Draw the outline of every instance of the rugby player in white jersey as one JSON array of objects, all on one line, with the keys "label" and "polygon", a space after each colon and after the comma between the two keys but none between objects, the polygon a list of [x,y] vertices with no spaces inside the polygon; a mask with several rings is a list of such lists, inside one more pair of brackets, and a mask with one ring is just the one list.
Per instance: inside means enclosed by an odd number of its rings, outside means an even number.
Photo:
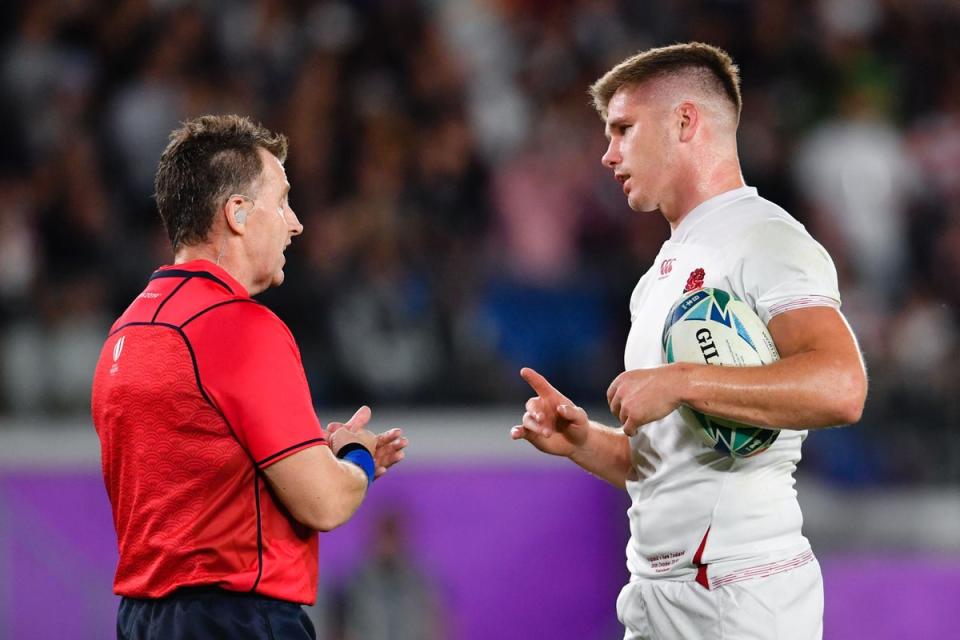
[{"label": "rugby player in white jersey", "polygon": [[[630,493],[627,563],[632,577],[617,599],[617,612],[629,639],[813,639],[822,637],[823,590],[820,569],[802,529],[793,476],[806,430],[859,421],[868,384],[855,338],[842,315],[835,268],[827,252],[786,212],[745,185],[737,155],[736,135],[741,106],[738,69],[724,51],[699,42],[646,50],[619,63],[591,87],[594,104],[603,119],[609,145],[601,161],[621,184],[630,208],[638,212],[660,211],[673,232],[629,300],[632,324],[625,351],[625,371],[610,384],[606,400],[621,426],[613,429],[594,421],[538,373],[528,368],[520,373],[538,395],[528,400],[522,422],[510,432],[546,453],[568,457],[586,470]],[[663,365],[660,339],[667,311],[683,292],[703,286],[725,289],[750,304],[768,326],[782,359],[764,367],[727,368],[681,363]],[[709,449],[683,422],[676,408],[682,403],[715,416],[782,430],[772,448],[756,456],[736,460]]]}]

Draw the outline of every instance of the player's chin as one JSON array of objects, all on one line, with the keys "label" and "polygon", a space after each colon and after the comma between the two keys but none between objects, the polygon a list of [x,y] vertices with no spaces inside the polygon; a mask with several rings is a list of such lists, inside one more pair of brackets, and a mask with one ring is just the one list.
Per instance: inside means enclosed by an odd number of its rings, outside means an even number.
[{"label": "player's chin", "polygon": [[641,198],[639,194],[635,197],[628,197],[627,202],[629,207],[634,211],[642,213],[657,211],[658,207],[655,203],[652,203]]}]

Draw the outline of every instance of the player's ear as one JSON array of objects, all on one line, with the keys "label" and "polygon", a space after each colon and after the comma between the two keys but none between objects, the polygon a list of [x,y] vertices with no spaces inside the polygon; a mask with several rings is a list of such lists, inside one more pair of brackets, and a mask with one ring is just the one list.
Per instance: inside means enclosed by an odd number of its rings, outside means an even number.
[{"label": "player's ear", "polygon": [[249,212],[249,203],[243,198],[239,196],[231,196],[222,207],[219,213],[223,217],[227,227],[235,234],[240,235],[244,235],[246,228],[246,223]]},{"label": "player's ear", "polygon": [[691,142],[700,124],[699,111],[695,103],[688,101],[683,101],[675,109],[676,122],[678,127],[677,132],[679,142]]}]

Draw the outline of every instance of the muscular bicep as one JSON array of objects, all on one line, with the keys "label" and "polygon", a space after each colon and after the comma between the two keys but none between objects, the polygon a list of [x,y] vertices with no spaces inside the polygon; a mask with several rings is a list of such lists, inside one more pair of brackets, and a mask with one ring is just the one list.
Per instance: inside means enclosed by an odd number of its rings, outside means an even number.
[{"label": "muscular bicep", "polygon": [[264,469],[264,473],[278,498],[297,521],[316,530],[327,531],[346,521],[359,505],[365,491],[367,481],[361,470],[350,463],[341,463],[333,454],[329,446],[319,445],[299,451],[272,464]]},{"label": "muscular bicep", "polygon": [[801,357],[814,367],[811,374],[822,388],[829,390],[843,408],[848,422],[856,422],[861,414],[867,391],[867,381],[865,367],[854,333],[839,310],[827,306],[796,309],[774,316],[767,326],[783,360]]},{"label": "muscular bicep", "polygon": [[768,324],[768,328],[782,359],[800,353],[815,351],[824,351],[835,355],[840,359],[862,367],[860,355],[853,332],[839,310],[832,307],[820,306],[787,311],[773,317]]}]

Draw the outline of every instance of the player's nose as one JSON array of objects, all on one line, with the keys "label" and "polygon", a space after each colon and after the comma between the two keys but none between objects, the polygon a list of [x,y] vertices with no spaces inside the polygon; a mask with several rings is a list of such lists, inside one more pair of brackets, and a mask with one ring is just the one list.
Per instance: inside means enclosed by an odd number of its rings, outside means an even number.
[{"label": "player's nose", "polygon": [[611,140],[606,150],[601,159],[602,164],[607,167],[613,169],[620,163],[621,159],[618,146],[614,140]]}]

